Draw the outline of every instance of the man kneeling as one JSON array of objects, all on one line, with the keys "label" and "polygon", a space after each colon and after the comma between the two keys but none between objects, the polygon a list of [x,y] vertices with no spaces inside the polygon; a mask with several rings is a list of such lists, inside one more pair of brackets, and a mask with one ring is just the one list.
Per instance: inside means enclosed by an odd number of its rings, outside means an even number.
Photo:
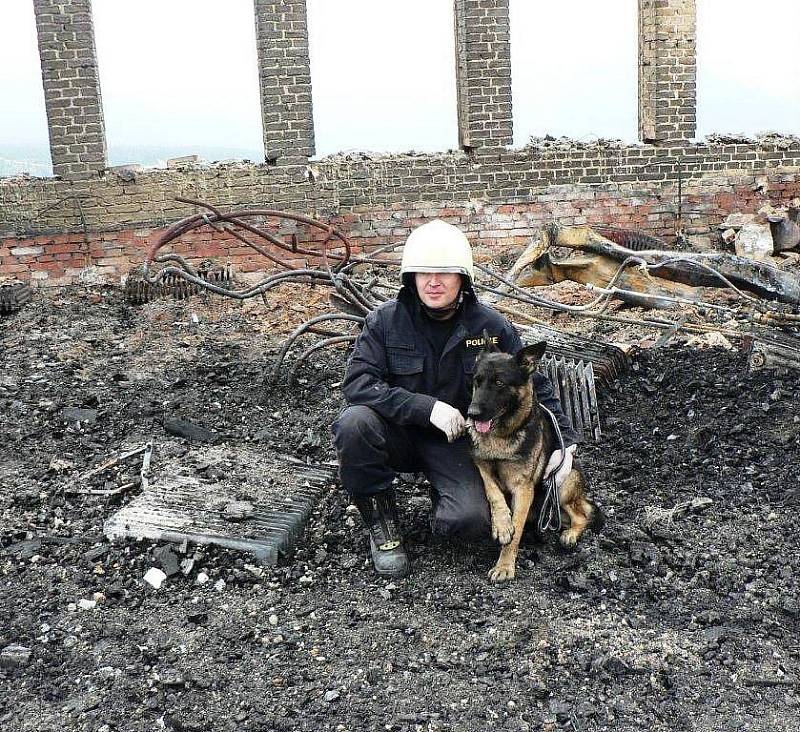
[{"label": "man kneeling", "polygon": [[[433,512],[432,531],[444,536],[476,537],[490,534],[490,513],[480,475],[471,458],[464,416],[470,403],[475,360],[484,342],[484,331],[500,350],[513,354],[522,348],[522,342],[508,320],[492,308],[479,303],[473,289],[474,272],[471,248],[465,235],[457,227],[436,219],[415,229],[406,240],[401,265],[402,286],[397,296],[370,313],[355,346],[342,387],[348,404],[333,426],[342,482],[368,527],[373,563],[379,576],[404,577],[411,569],[400,531],[392,482],[397,472],[423,472],[432,486]],[[563,480],[570,472],[578,439],[547,378],[537,373],[533,376],[538,400],[556,415],[563,433],[566,455],[555,481]],[[547,473],[561,461],[558,450],[550,457]]]}]

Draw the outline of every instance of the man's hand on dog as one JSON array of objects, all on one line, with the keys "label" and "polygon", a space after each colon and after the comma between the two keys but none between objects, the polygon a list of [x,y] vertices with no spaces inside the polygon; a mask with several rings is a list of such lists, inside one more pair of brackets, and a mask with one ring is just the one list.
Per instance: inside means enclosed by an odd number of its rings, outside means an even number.
[{"label": "man's hand on dog", "polygon": [[466,428],[466,423],[464,418],[460,412],[449,404],[436,400],[429,419],[432,424],[439,429],[447,436],[448,442],[452,442],[463,433]]},{"label": "man's hand on dog", "polygon": [[[565,449],[565,453],[564,462],[555,474],[555,483],[557,488],[560,488],[572,470],[573,464],[573,457],[577,449],[577,445],[571,445]],[[561,457],[561,451],[556,449],[552,454],[549,460],[544,473],[544,479],[548,478],[558,467]]]}]

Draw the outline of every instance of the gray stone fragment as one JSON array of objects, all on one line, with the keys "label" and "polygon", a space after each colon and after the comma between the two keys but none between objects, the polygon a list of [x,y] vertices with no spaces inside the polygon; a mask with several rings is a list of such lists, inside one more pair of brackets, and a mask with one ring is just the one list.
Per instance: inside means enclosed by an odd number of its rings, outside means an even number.
[{"label": "gray stone fragment", "polygon": [[254,507],[252,503],[245,501],[230,501],[225,507],[223,513],[225,520],[233,522],[243,521],[251,517],[254,512]]},{"label": "gray stone fragment", "polygon": [[200,442],[214,444],[218,443],[221,438],[218,434],[186,420],[178,419],[169,419],[164,422],[164,429],[170,434],[187,439],[191,442]]},{"label": "gray stone fragment", "polygon": [[62,415],[65,420],[71,422],[84,422],[93,423],[96,421],[98,413],[96,409],[73,407],[68,407],[63,410]]},{"label": "gray stone fragment", "polygon": [[22,667],[28,664],[32,653],[30,649],[19,644],[11,644],[0,650],[0,666],[7,668],[13,668]]},{"label": "gray stone fragment", "polygon": [[180,568],[178,557],[170,545],[165,545],[153,548],[152,555],[155,561],[168,577],[177,574]]}]

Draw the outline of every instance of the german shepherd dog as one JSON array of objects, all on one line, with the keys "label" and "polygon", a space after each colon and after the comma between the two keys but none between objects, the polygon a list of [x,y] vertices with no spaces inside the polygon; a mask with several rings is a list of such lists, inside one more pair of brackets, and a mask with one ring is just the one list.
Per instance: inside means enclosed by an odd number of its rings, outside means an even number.
[{"label": "german shepherd dog", "polygon": [[[533,518],[532,507],[536,491],[541,487],[544,472],[551,454],[560,447],[550,418],[538,404],[532,377],[538,363],[545,351],[546,343],[542,342],[525,347],[514,356],[499,351],[484,333],[484,347],[477,357],[471,404],[468,409],[468,423],[472,446],[472,455],[482,477],[491,512],[492,536],[503,546],[496,564],[489,572],[489,579],[495,582],[514,579],[518,549],[526,521]],[[583,472],[577,461],[558,492],[561,510],[569,517],[570,524],[560,535],[561,544],[568,547],[574,546],[592,518],[595,508],[586,498],[586,480]]]}]

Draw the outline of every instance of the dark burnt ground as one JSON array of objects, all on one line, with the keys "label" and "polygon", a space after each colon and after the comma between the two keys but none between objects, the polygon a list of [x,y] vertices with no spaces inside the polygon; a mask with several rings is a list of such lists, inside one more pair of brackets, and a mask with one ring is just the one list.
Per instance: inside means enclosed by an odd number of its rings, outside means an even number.
[{"label": "dark burnt ground", "polygon": [[[205,474],[236,472],[236,445],[263,446],[265,456],[288,450],[313,460],[331,459],[327,428],[340,403],[341,354],[325,353],[305,372],[303,388],[263,388],[260,375],[274,356],[275,337],[259,326],[260,315],[231,307],[208,317],[201,305],[161,303],[133,311],[115,304],[116,292],[95,295],[76,292],[39,303],[0,323],[3,345],[0,351],[0,648],[19,643],[32,651],[26,664],[0,668],[0,728],[4,730],[585,730],[798,730],[798,597],[797,469],[800,404],[795,373],[747,373],[745,359],[736,353],[675,347],[638,356],[634,371],[603,399],[604,441],[580,450],[607,523],[601,533],[588,532],[575,552],[562,552],[550,537],[525,543],[516,582],[494,587],[485,579],[497,547],[435,541],[426,530],[427,501],[423,487],[406,487],[403,504],[415,574],[397,583],[376,580],[364,562],[367,541],[336,487],[322,499],[296,555],[279,568],[261,570],[237,552],[188,547],[195,564],[188,576],[171,576],[157,592],[140,579],[156,561],[151,542],[103,545],[101,523],[124,499],[64,496],[66,478],[151,435],[157,444],[153,467],[176,461]],[[198,466],[192,448],[162,430],[164,416],[183,416],[226,435],[230,459]],[[97,421],[81,429],[61,418],[65,407],[97,408]],[[97,608],[83,611],[76,603],[102,592]],[[202,313],[200,326],[191,324],[191,307]],[[211,579],[197,585],[200,571]]]}]

